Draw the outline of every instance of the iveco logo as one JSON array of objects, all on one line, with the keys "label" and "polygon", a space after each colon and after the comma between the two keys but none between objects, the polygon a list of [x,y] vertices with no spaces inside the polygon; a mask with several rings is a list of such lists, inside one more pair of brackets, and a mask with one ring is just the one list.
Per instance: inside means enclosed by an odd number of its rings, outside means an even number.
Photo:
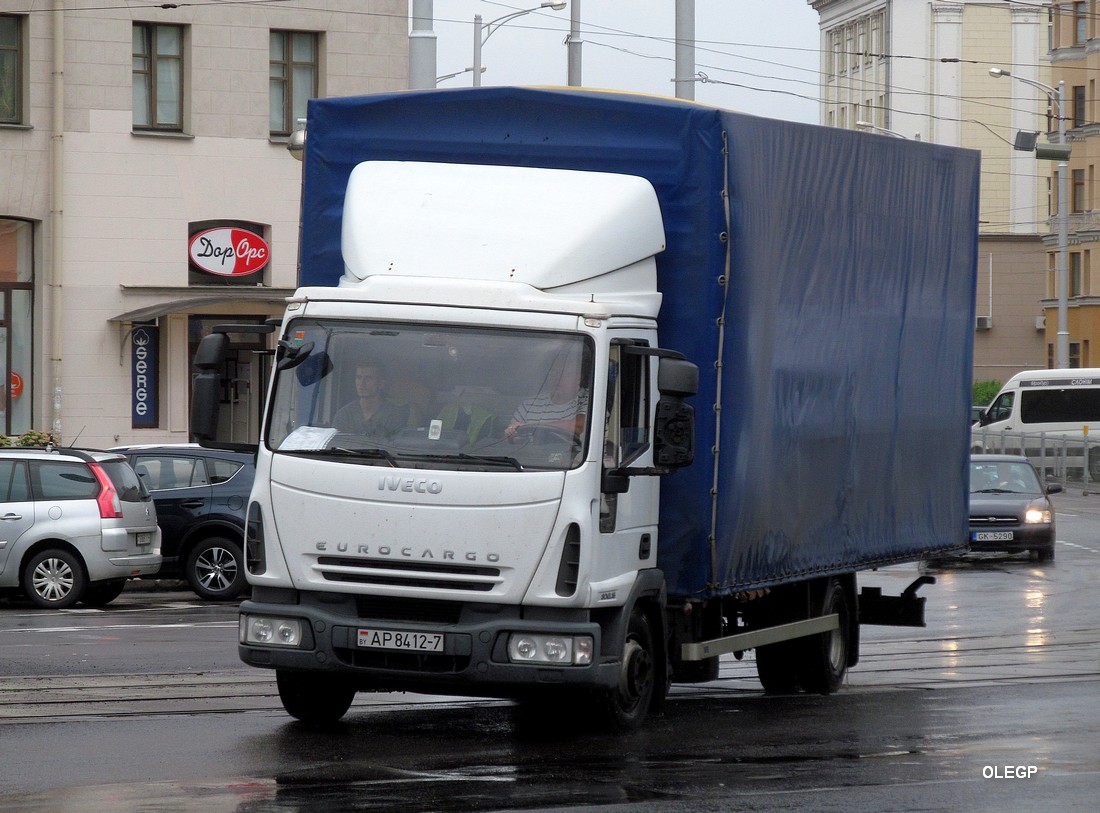
[{"label": "iveco logo", "polygon": [[438,494],[442,492],[442,483],[437,480],[425,478],[388,476],[379,477],[378,490],[389,491],[415,492],[419,493]]}]

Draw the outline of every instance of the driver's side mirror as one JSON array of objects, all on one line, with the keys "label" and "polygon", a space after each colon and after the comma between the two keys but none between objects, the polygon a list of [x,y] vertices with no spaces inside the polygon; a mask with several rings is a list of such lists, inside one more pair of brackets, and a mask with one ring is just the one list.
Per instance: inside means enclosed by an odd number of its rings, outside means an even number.
[{"label": "driver's side mirror", "polygon": [[694,458],[695,411],[693,407],[682,400],[698,393],[698,366],[682,358],[661,357],[659,361],[657,385],[662,397],[658,401],[654,432],[654,463],[659,467],[673,469],[690,465]]}]

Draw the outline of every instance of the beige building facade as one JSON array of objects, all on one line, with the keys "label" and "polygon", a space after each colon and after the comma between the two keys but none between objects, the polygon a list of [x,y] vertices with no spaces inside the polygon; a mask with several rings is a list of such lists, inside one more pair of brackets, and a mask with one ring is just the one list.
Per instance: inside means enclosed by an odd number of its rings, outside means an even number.
[{"label": "beige building facade", "polygon": [[1046,337],[1053,341],[1053,319],[1044,319],[1047,279],[1044,242],[1049,232],[1050,203],[1049,166],[1030,153],[1013,150],[1017,131],[1046,130],[1049,102],[1044,95],[1025,83],[990,76],[989,67],[1001,67],[1020,77],[1045,84],[1051,82],[1050,43],[1053,29],[1049,9],[1040,4],[1011,4],[981,0],[807,0],[819,14],[822,56],[821,123],[831,126],[864,129],[888,137],[900,137],[981,150],[982,162],[974,358],[974,381],[1004,380],[1020,370],[1047,366]]},{"label": "beige building facade", "polygon": [[[1052,66],[1052,84],[1063,88],[1068,143],[1071,148],[1068,164],[1067,286],[1067,325],[1070,367],[1100,367],[1100,216],[1096,174],[1100,161],[1100,115],[1097,92],[1100,73],[1100,2],[1061,2],[1054,3]],[[1059,242],[1054,234],[1045,239],[1047,254],[1047,280],[1044,304],[1047,311],[1048,333],[1057,322],[1058,293],[1056,272]],[[1060,205],[1057,194],[1060,185],[1056,179],[1053,183],[1055,206]],[[1050,334],[1048,355],[1054,359],[1054,336]],[[1094,265],[1098,268],[1097,281],[1093,282],[1092,271]]]},{"label": "beige building facade", "polygon": [[[402,90],[408,83],[408,5],[401,0],[290,0],[278,3],[75,7],[70,3],[38,4],[0,0],[0,381],[10,381],[0,401],[0,433],[14,435],[31,429],[52,430],[65,442],[86,446],[187,441],[190,361],[199,338],[217,322],[259,322],[281,314],[284,298],[296,285],[301,164],[290,157],[285,145],[310,97]],[[224,413],[238,439],[254,438],[267,359],[262,342],[240,333],[224,375]]]}]

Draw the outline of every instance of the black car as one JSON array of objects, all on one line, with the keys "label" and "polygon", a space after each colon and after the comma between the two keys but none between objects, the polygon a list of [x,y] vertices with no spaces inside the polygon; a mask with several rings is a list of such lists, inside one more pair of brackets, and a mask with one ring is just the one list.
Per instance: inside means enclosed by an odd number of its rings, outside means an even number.
[{"label": "black car", "polygon": [[183,577],[198,595],[206,599],[234,599],[246,589],[243,549],[245,514],[255,474],[253,456],[247,453],[209,449],[193,444],[119,447],[113,450],[125,455],[152,495],[162,533],[163,566],[157,578]]},{"label": "black car", "polygon": [[1063,491],[1060,484],[1043,485],[1037,472],[1026,457],[1013,455],[982,454],[972,455],[970,470],[969,545],[971,551],[990,551],[1016,553],[1027,551],[1039,561],[1053,561],[1055,554],[1055,514],[1053,505],[1046,495]]}]

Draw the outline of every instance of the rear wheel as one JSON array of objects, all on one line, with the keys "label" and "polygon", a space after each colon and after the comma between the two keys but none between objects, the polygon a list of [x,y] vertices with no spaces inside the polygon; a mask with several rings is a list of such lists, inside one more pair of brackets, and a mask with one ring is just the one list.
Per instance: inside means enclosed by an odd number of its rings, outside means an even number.
[{"label": "rear wheel", "polygon": [[87,579],[81,562],[78,557],[66,550],[58,549],[49,549],[40,552],[32,557],[26,564],[23,574],[23,588],[29,599],[39,608],[60,609],[71,607],[81,600],[87,588]]},{"label": "rear wheel", "polygon": [[243,556],[240,544],[227,538],[218,536],[202,540],[191,549],[186,560],[184,574],[193,591],[201,597],[208,600],[235,599],[244,590],[246,583],[243,561]]},{"label": "rear wheel", "polygon": [[798,681],[804,691],[813,693],[828,694],[835,692],[842,683],[847,670],[850,648],[850,609],[847,595],[841,583],[834,579],[828,579],[822,609],[823,615],[837,614],[839,623],[837,629],[800,639],[795,642],[798,650],[797,669]]},{"label": "rear wheel", "polygon": [[82,600],[85,605],[96,607],[105,606],[121,595],[127,585],[125,579],[95,582],[88,585]]},{"label": "rear wheel", "polygon": [[280,698],[287,713],[306,724],[317,726],[332,725],[339,721],[347,711],[355,697],[356,691],[352,684],[344,679],[330,674],[276,670],[276,677]]},{"label": "rear wheel", "polygon": [[1052,544],[1048,547],[1040,548],[1032,550],[1031,554],[1035,561],[1042,562],[1049,562],[1055,560],[1055,552],[1054,545]]},{"label": "rear wheel", "polygon": [[767,695],[793,694],[798,691],[799,686],[795,660],[795,652],[791,642],[786,641],[778,643],[757,647],[755,652],[758,677]]}]

